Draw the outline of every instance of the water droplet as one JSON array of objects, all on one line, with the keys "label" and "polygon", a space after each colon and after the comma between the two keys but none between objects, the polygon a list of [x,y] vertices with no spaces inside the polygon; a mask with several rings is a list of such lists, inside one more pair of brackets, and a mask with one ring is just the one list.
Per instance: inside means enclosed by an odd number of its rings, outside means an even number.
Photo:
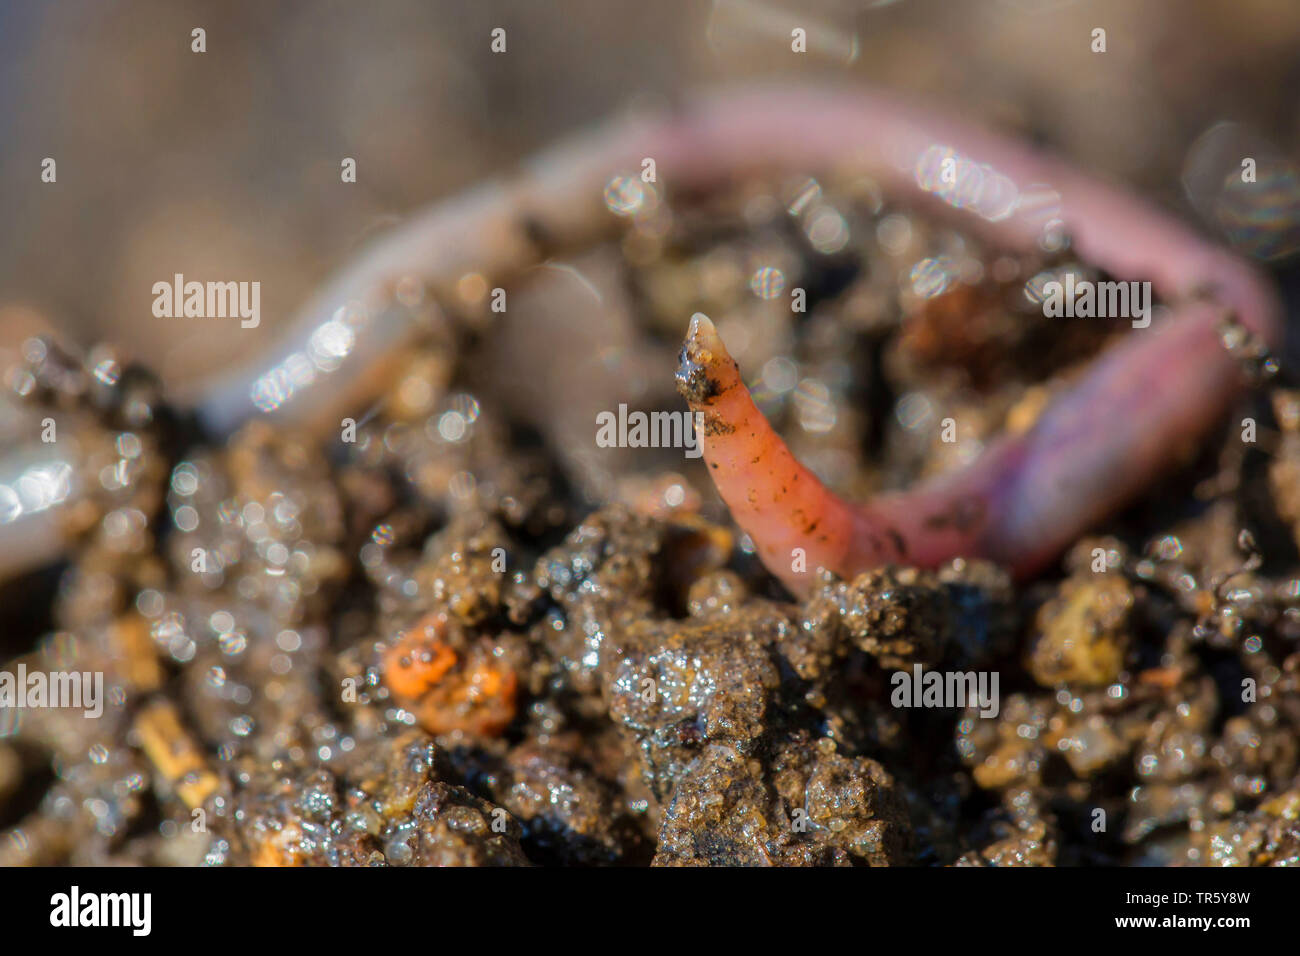
[{"label": "water droplet", "polygon": [[913,291],[918,296],[924,298],[933,298],[943,293],[947,288],[952,277],[953,262],[945,257],[939,258],[926,258],[919,261],[911,269],[909,277]]},{"label": "water droplet", "polygon": [[640,177],[616,175],[607,184],[604,191],[605,204],[611,211],[620,216],[632,216],[640,211],[645,201],[645,189]]},{"label": "water droplet", "polygon": [[765,300],[770,300],[781,296],[785,288],[785,275],[781,270],[770,266],[765,266],[756,270],[752,276],[750,282],[751,291],[758,297]]}]

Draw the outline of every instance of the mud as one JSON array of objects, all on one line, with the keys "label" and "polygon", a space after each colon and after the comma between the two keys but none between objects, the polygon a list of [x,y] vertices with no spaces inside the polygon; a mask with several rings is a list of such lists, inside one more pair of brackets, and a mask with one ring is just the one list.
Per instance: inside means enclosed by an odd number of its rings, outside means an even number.
[{"label": "mud", "polygon": [[[220,440],[169,407],[148,375],[97,353],[83,360],[41,343],[5,374],[8,389],[76,441],[91,494],[66,517],[67,562],[42,633],[8,650],[30,667],[104,670],[110,703],[98,722],[64,710],[7,711],[0,733],[0,864],[325,865],[1275,865],[1300,863],[1300,498],[1300,403],[1294,390],[1262,383],[1250,399],[1266,439],[1246,449],[1230,429],[1138,505],[1077,544],[1054,571],[1021,586],[995,565],[960,560],[936,571],[886,566],[847,582],[825,573],[806,603],[790,599],[731,525],[701,465],[673,449],[600,449],[566,407],[677,409],[675,349],[692,310],[708,310],[754,382],[756,399],[796,453],[838,492],[864,495],[957,465],[1002,428],[1019,428],[1126,323],[1048,320],[1022,290],[1039,271],[1071,265],[1069,249],[1011,258],[883,200],[870,184],[850,175],[812,184],[753,179],[717,196],[668,196],[593,253],[604,264],[596,290],[629,310],[615,343],[598,310],[543,357],[552,386],[525,404],[511,399],[510,375],[484,366],[502,345],[484,303],[442,300],[439,331],[408,355],[351,442],[310,438],[258,421]],[[904,709],[890,705],[891,675],[914,667],[998,672],[1002,697],[996,718],[974,706]],[[939,420],[962,420],[964,443],[941,441]],[[829,214],[843,223],[843,244],[823,232]],[[807,311],[791,311],[792,288],[807,291]]]}]

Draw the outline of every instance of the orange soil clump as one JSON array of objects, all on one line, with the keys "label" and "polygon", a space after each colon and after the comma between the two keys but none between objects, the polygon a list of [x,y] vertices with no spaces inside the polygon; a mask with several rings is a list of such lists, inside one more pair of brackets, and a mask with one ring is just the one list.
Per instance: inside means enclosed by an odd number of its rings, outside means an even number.
[{"label": "orange soil clump", "polygon": [[412,711],[423,728],[436,736],[460,731],[473,736],[494,736],[500,734],[513,719],[516,711],[517,678],[510,666],[493,657],[490,648],[483,646],[473,649],[462,657],[447,642],[449,622],[444,613],[432,613],[421,619],[384,654],[382,668],[385,682],[397,701]]}]

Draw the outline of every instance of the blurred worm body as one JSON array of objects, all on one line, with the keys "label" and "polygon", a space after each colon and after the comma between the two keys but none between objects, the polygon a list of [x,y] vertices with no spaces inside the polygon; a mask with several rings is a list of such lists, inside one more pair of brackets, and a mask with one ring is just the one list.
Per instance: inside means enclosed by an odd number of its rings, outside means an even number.
[{"label": "blurred worm body", "polygon": [[[1277,307],[1270,292],[1250,268],[1124,192],[1092,182],[1065,165],[998,137],[875,93],[783,85],[779,88],[760,86],[700,95],[669,115],[618,120],[538,155],[512,182],[487,184],[421,213],[363,254],[294,318],[271,357],[262,356],[226,376],[200,401],[200,415],[218,434],[265,413],[298,424],[320,422],[337,429],[339,415],[360,412],[391,380],[385,371],[421,328],[414,311],[399,304],[394,292],[404,280],[446,290],[471,271],[495,285],[537,262],[540,253],[530,233],[538,229],[556,246],[586,242],[611,226],[602,191],[613,175],[639,169],[644,158],[652,158],[668,188],[706,188],[753,168],[806,174],[836,166],[856,169],[874,177],[887,194],[960,219],[963,227],[1009,250],[1033,248],[1049,223],[1064,228],[1082,259],[1118,278],[1149,280],[1167,301],[1181,301],[1209,284],[1218,303],[1234,311],[1247,327],[1269,340],[1277,329]],[[1199,384],[1200,397],[1185,394],[1190,419],[1221,407],[1229,376],[1227,363],[1210,362]],[[342,344],[321,361],[315,343],[340,320],[349,326]],[[1045,190],[1044,183],[1060,201],[1043,205],[1031,200]],[[934,168],[950,161],[954,182],[939,179]]]}]

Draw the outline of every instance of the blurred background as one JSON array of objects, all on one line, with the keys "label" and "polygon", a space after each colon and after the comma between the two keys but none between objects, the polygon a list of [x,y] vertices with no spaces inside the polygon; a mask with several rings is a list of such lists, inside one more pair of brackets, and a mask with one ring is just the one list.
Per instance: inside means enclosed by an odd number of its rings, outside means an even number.
[{"label": "blurred background", "polygon": [[[373,236],[423,205],[511,166],[553,139],[628,106],[668,104],[703,85],[785,75],[888,87],[1052,147],[1094,174],[1126,182],[1264,258],[1285,259],[1294,244],[1298,187],[1288,159],[1297,153],[1300,3],[1289,0],[555,0],[396,0],[264,3],[259,0],[2,0],[0,17],[0,322],[13,336],[35,311],[83,342],[110,339],[160,370],[172,387],[192,386],[212,369],[264,346],[319,284]],[[230,324],[154,320],[151,285],[180,271],[190,278],[261,280],[262,327],[232,334]],[[1260,177],[1273,177],[1263,207],[1223,211],[1224,170],[1236,170],[1245,143],[1260,156]],[[357,159],[358,183],[340,183],[341,158]],[[807,29],[808,53],[791,53],[790,30]],[[490,31],[507,30],[507,54],[489,52]],[[57,184],[39,181],[44,157],[57,160]],[[207,53],[191,53],[191,30],[206,29]],[[1091,50],[1096,27],[1106,29],[1106,53]]]}]

